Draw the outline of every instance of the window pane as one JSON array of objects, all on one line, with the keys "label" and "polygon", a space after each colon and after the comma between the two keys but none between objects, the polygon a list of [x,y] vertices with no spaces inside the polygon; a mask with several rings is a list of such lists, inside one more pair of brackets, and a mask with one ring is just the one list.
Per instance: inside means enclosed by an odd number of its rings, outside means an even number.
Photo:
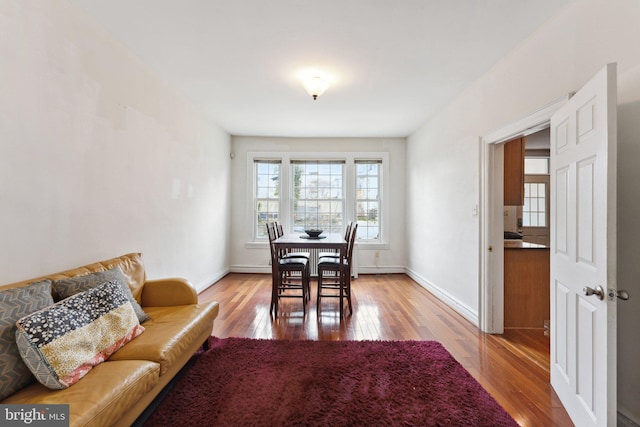
[{"label": "window pane", "polygon": [[318,161],[292,161],[293,179],[293,201],[292,212],[294,231],[301,231],[312,228],[321,229],[328,233],[341,232],[343,225],[344,202],[343,197],[343,176],[344,162]]},{"label": "window pane", "polygon": [[280,190],[280,161],[263,161],[257,160],[254,162],[255,168],[255,179],[254,210],[255,214],[254,233],[254,238],[259,239],[267,239],[266,222],[277,221],[279,218],[279,210],[280,202],[279,198]]},{"label": "window pane", "polygon": [[525,183],[525,202],[523,208],[523,226],[534,227],[546,227],[546,218],[547,214],[546,209],[546,193],[547,189],[545,183]]}]

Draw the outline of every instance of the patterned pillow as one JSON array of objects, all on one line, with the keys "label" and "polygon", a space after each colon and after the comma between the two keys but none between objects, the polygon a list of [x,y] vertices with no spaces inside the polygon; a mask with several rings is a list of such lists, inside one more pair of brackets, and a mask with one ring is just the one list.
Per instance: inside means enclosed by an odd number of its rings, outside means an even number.
[{"label": "patterned pillow", "polygon": [[22,360],[15,341],[16,321],[22,317],[54,304],[51,294],[51,281],[46,280],[39,282],[32,283],[26,286],[0,291],[0,401],[34,381],[33,377],[29,369]]},{"label": "patterned pillow", "polygon": [[133,308],[140,323],[150,319],[137,302],[128,286],[122,270],[118,266],[109,270],[65,279],[62,279],[53,281],[53,287],[60,300],[97,286],[107,281],[117,281],[122,287]]},{"label": "patterned pillow", "polygon": [[132,307],[120,284],[115,281],[111,281],[65,299],[49,307],[22,318],[17,322],[16,341],[20,353],[24,361],[39,382],[51,389],[61,389],[66,388],[78,381],[94,366],[102,362],[127,343],[145,330],[139,323]]}]

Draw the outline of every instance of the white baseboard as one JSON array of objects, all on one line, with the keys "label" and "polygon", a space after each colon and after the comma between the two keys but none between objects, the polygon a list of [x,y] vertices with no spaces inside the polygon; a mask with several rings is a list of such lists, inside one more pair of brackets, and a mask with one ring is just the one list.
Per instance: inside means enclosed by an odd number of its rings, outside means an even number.
[{"label": "white baseboard", "polygon": [[384,266],[380,267],[376,266],[364,266],[360,265],[358,268],[358,274],[402,274],[406,273],[406,268],[402,266]]},{"label": "white baseboard", "polygon": [[439,299],[452,309],[477,326],[479,325],[479,320],[477,311],[475,311],[470,307],[440,288],[424,278],[411,269],[407,268],[406,270],[406,274],[426,289],[435,295]]},{"label": "white baseboard", "polygon": [[[357,274],[402,274],[406,273],[405,267],[399,266],[386,266],[382,267],[370,266],[357,266]],[[230,272],[235,273],[250,273],[271,274],[271,267],[263,265],[232,265],[230,268]]]},{"label": "white baseboard", "polygon": [[271,274],[271,265],[231,265],[230,268],[230,272],[235,273],[245,273],[266,274]]},{"label": "white baseboard", "polygon": [[221,279],[225,276],[231,271],[227,268],[221,272],[219,272],[215,274],[211,277],[195,285],[196,291],[198,294],[202,292]]}]

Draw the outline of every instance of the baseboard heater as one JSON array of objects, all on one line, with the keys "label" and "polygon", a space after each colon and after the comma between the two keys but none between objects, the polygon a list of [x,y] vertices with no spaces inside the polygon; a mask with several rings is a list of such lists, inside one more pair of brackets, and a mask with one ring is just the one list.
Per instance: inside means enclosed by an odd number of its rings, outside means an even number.
[{"label": "baseboard heater", "polygon": [[[310,256],[309,258],[310,268],[310,273],[312,277],[317,277],[318,273],[317,269],[319,256],[318,258],[319,252],[327,252],[327,250],[320,249],[316,248],[305,248],[303,249],[295,249],[298,251],[309,252]],[[355,249],[352,255],[352,277],[357,278],[358,276],[358,271],[355,253]]]}]

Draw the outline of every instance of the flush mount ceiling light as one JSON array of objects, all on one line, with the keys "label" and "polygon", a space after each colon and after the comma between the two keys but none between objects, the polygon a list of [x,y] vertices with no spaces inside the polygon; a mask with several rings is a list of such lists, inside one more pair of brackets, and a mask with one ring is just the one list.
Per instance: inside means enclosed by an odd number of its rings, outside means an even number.
[{"label": "flush mount ceiling light", "polygon": [[313,97],[314,101],[319,96],[323,94],[329,86],[329,82],[328,82],[319,76],[315,76],[311,77],[303,78],[302,83],[308,94]]}]

